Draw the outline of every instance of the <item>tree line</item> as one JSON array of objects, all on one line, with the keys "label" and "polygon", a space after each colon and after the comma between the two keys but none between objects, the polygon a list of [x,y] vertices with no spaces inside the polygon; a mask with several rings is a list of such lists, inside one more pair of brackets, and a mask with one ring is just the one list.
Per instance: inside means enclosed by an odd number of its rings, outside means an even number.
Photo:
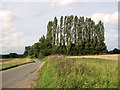
[{"label": "tree line", "polygon": [[49,21],[47,25],[47,32],[46,36],[43,35],[39,40],[39,41],[34,44],[34,45],[26,47],[25,50],[25,55],[28,55],[32,57],[39,57],[54,54],[74,55],[78,55],[97,54],[102,54],[107,52],[107,48],[104,41],[105,41],[104,34],[104,25],[102,21],[100,20],[96,25],[95,22],[90,18],[86,17],[80,17],[71,15],[69,16],[61,16],[59,21],[56,16],[53,21]]},{"label": "tree line", "polygon": [[27,56],[23,54],[12,53],[8,53],[10,54],[6,54],[0,55],[0,58],[23,58]]},{"label": "tree line", "polygon": [[115,48],[107,53],[111,54],[120,54],[120,50],[116,48]]}]

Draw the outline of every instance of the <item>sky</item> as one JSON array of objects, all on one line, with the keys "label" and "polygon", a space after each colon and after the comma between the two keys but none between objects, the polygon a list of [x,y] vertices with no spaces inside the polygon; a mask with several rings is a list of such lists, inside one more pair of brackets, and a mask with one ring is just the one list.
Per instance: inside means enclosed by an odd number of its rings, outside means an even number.
[{"label": "sky", "polygon": [[60,16],[70,15],[74,15],[88,17],[92,18],[96,23],[100,20],[101,20],[104,22],[105,30],[105,41],[108,50],[113,50],[114,48],[118,48],[118,0],[104,0],[104,2],[101,0],[101,2],[98,2],[98,0],[84,0],[84,3],[83,0],[43,0],[45,1],[41,0],[20,0],[22,1],[14,0],[10,0],[12,1],[6,0],[1,0],[0,3],[0,49],[0,54],[5,54],[13,52],[18,53],[23,53],[24,51],[25,46],[33,45],[36,41],[37,42],[42,35],[46,35],[48,21],[53,20],[55,16],[56,16],[59,20]]}]

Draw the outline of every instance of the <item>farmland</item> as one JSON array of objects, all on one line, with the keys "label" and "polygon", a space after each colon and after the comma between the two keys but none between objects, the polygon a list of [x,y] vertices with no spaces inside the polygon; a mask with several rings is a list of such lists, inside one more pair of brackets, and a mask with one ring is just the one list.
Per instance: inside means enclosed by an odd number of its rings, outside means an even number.
[{"label": "farmland", "polygon": [[119,54],[110,54],[106,55],[92,55],[80,56],[66,56],[66,58],[96,58],[108,60],[118,60],[119,56]]},{"label": "farmland", "polygon": [[28,58],[10,58],[12,59],[9,58],[7,59],[1,59],[0,62],[0,70],[4,70],[9,68],[14,67],[28,63],[34,62],[32,59]]},{"label": "farmland", "polygon": [[44,62],[45,60],[45,63],[41,70],[40,69],[38,80],[37,80],[35,88],[117,88],[118,84],[118,64],[117,60],[112,60],[97,58],[85,58],[87,57],[82,58],[74,57],[75,58],[68,56],[70,57],[62,56],[57,56],[53,55],[55,56],[49,56],[43,59]]}]

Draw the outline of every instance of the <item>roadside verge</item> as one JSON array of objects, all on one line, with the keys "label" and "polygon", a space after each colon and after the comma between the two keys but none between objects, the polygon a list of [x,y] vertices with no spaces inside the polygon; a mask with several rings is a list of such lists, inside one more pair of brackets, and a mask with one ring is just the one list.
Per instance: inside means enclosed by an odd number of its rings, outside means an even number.
[{"label": "roadside verge", "polygon": [[28,64],[36,62],[33,60],[30,62],[29,62],[18,64],[7,67],[0,69],[0,71],[6,70],[9,69],[14,68],[19,66]]}]

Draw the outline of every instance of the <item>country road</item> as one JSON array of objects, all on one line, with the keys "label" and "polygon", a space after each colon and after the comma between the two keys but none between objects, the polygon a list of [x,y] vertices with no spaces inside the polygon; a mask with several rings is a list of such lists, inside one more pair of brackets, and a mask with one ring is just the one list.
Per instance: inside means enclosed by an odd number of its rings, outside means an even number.
[{"label": "country road", "polygon": [[2,88],[31,88],[33,86],[34,82],[37,78],[37,73],[40,68],[41,68],[44,63],[38,60],[35,60],[35,63],[32,63],[24,65],[14,68],[3,71],[0,71],[0,75],[2,72]]}]

